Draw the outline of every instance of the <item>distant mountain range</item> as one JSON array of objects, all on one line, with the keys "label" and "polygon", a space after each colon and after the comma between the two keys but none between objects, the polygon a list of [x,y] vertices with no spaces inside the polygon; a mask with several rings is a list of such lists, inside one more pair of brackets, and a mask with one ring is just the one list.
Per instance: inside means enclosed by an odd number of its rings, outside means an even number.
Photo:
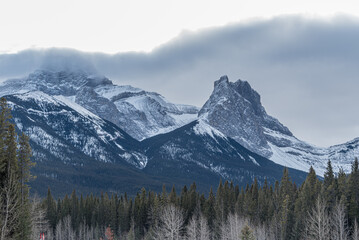
[{"label": "distant mountain range", "polygon": [[359,139],[329,148],[319,148],[299,140],[283,125],[276,119],[268,115],[261,103],[259,94],[245,81],[230,82],[225,75],[215,82],[213,92],[202,108],[171,103],[158,93],[149,92],[130,86],[116,86],[106,77],[79,70],[64,71],[38,70],[24,78],[8,80],[0,86],[0,95],[5,96],[13,110],[13,115],[17,128],[29,135],[37,164],[34,171],[38,178],[32,184],[33,190],[45,195],[48,185],[58,194],[67,193],[74,188],[84,192],[112,191],[134,193],[142,187],[160,190],[163,184],[181,186],[195,181],[200,189],[207,191],[210,186],[216,187],[220,179],[234,181],[242,186],[256,178],[262,183],[266,177],[271,183],[280,179],[284,165],[290,168],[291,175],[296,182],[303,181],[310,166],[314,167],[319,175],[323,175],[328,159],[332,160],[335,169],[342,168],[349,172],[351,162],[359,153]]}]

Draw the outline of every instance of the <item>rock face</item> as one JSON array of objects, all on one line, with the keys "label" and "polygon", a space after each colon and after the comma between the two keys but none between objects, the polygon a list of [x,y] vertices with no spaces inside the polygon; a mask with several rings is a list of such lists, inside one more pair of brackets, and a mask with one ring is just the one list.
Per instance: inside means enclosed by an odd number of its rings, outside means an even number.
[{"label": "rock face", "polygon": [[256,91],[252,89],[248,82],[239,80],[233,83],[229,81],[227,76],[224,76],[214,83],[214,89],[209,99],[202,108],[199,113],[199,117],[206,120],[209,124],[235,140],[252,151],[256,152],[261,155],[267,157],[271,157],[271,152],[265,132],[266,128],[292,137],[292,133],[276,119],[268,115],[262,105],[261,106],[260,96]]},{"label": "rock face", "polygon": [[[207,191],[212,186],[216,186],[220,179],[234,181],[239,184],[244,184],[252,181],[256,177],[260,183],[266,178],[271,183],[281,178],[283,167],[263,157],[251,152],[204,121],[195,121],[168,133],[158,135],[140,142],[130,136],[116,125],[99,117],[71,100],[73,98],[60,95],[52,96],[40,91],[32,91],[24,93],[5,96],[12,111],[13,118],[18,129],[30,136],[30,140],[36,165],[34,172],[38,177],[36,181],[31,183],[33,190],[44,195],[49,185],[55,194],[63,194],[68,192],[71,187],[83,192],[117,191],[135,194],[141,187],[145,187],[160,191],[163,184],[170,186],[174,184],[181,186],[195,182],[201,191]],[[291,169],[291,176],[298,182],[303,181],[307,173]]]},{"label": "rock face", "polygon": [[[118,113],[116,124],[121,127],[132,136],[137,139],[140,140],[162,133],[168,132],[186,124],[196,119],[197,118],[198,108],[193,106],[176,104],[170,103],[162,96],[156,93],[143,91],[143,90],[129,86],[124,86],[106,85],[104,86],[99,86],[93,90],[99,95],[107,99],[116,106]],[[108,116],[102,116],[107,119]]]},{"label": "rock face", "polygon": [[[265,179],[272,183],[281,178],[283,171],[283,166],[276,164],[269,160],[261,156],[250,151],[234,140],[228,137],[202,120],[198,120],[166,134],[161,134],[145,140],[143,142],[149,160],[144,172],[156,175],[170,177],[174,179],[186,179],[188,185],[192,181],[209,183],[213,186],[217,185],[220,179],[233,181],[242,185],[253,181],[255,177],[260,183],[264,183]],[[291,176],[298,183],[303,181],[306,177],[306,173],[290,168]]]},{"label": "rock face", "polygon": [[47,161],[50,159],[59,159],[64,163],[72,165],[83,164],[76,161],[78,152],[89,157],[101,162],[110,162],[114,163],[122,161],[141,169],[145,167],[147,163],[147,158],[141,150],[139,143],[122,130],[115,125],[95,115],[84,108],[72,102],[63,96],[53,97],[38,91],[5,96],[12,109],[12,114],[17,127],[28,135],[31,139],[36,161]]},{"label": "rock face", "polygon": [[219,130],[224,134],[236,140],[236,141],[250,150],[279,164],[301,170],[307,171],[312,165],[320,176],[324,174],[327,162],[330,158],[335,169],[337,170],[341,167],[346,171],[350,171],[351,163],[359,153],[359,139],[355,139],[347,143],[327,148],[320,148],[297,139],[289,130],[276,119],[267,114],[261,103],[259,94],[253,90],[248,82],[240,80],[233,82],[229,82],[228,77],[224,76],[214,83],[214,89],[209,99],[199,112],[199,118],[203,120],[213,127]]},{"label": "rock face", "polygon": [[32,193],[45,194],[49,186],[55,195],[62,196],[69,193],[72,188],[80,192],[88,193],[92,192],[97,194],[103,191],[121,191],[133,194],[143,186],[155,189],[159,186],[152,176],[148,176],[141,171],[148,163],[148,159],[143,150],[140,142],[134,139],[113,123],[101,118],[63,96],[54,97],[39,91],[34,91],[25,93],[5,96],[12,111],[13,118],[17,128],[30,136],[30,142],[33,152],[33,159],[36,163],[36,167],[32,169],[32,173],[37,176],[36,180],[31,182]]},{"label": "rock face", "polygon": [[0,86],[0,96],[4,95],[34,91],[40,91],[52,96],[65,96],[75,102],[102,118],[110,121],[126,131],[130,135],[138,140],[173,130],[190,122],[197,118],[198,108],[193,106],[183,105],[170,103],[162,96],[156,93],[148,92],[129,86],[122,86],[114,85],[108,78],[95,74],[89,74],[81,70],[73,71],[60,71],[38,70],[24,79],[10,80]]}]

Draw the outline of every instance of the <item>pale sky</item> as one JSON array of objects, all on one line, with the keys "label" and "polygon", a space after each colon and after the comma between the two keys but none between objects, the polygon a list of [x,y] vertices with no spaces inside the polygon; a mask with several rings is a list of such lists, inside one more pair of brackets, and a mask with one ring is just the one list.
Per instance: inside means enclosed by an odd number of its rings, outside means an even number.
[{"label": "pale sky", "polygon": [[359,17],[359,9],[358,2],[353,0],[318,1],[312,0],[272,0],[268,1],[258,0],[223,0],[219,1],[207,0],[126,0],[55,0],[0,0],[0,29],[1,33],[0,46],[0,53],[16,52],[28,48],[38,48],[59,47],[72,48],[84,51],[112,53],[131,51],[150,51],[157,46],[164,43],[173,38],[183,31],[194,31],[204,28],[259,19],[265,19],[284,14],[303,14],[309,17],[328,17],[338,14],[348,14]]}]

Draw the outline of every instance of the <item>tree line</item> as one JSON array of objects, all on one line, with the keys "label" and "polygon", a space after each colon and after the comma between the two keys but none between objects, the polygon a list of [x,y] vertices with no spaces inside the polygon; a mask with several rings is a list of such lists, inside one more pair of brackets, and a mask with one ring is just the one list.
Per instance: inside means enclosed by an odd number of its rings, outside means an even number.
[{"label": "tree line", "polygon": [[143,189],[135,197],[130,198],[126,195],[121,195],[104,193],[100,196],[86,195],[77,196],[75,191],[69,196],[56,200],[52,197],[50,189],[46,198],[43,203],[49,225],[47,231],[52,238],[57,240],[68,239],[206,239],[310,239],[336,240],[359,239],[359,232],[357,222],[359,218],[359,178],[358,161],[356,158],[352,165],[352,172],[346,175],[342,169],[336,175],[329,160],[324,179],[319,180],[313,168],[309,170],[306,180],[298,187],[290,178],[288,169],[284,168],[282,179],[271,186],[266,181],[260,186],[256,179],[245,187],[241,188],[228,181],[220,182],[215,193],[211,188],[207,196],[198,192],[195,183],[188,187],[184,186],[178,195],[174,185],[169,192],[164,185],[161,194]]}]

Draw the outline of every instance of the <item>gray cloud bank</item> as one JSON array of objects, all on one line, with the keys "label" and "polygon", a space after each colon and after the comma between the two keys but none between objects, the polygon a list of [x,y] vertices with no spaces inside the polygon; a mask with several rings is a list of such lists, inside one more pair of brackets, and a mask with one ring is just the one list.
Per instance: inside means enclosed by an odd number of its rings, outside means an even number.
[{"label": "gray cloud bank", "polygon": [[147,90],[159,92],[172,101],[200,106],[207,100],[213,88],[213,81],[226,73],[232,82],[238,79],[246,80],[262,95],[262,102],[269,113],[291,129],[296,136],[309,142],[322,146],[338,144],[359,136],[359,111],[357,105],[357,97],[359,90],[359,20],[344,15],[329,20],[309,19],[298,16],[283,16],[270,20],[228,25],[223,27],[211,28],[196,32],[184,32],[179,36],[149,53],[139,53],[133,52],[110,55],[99,53],[85,53],[67,49],[28,50],[13,54],[0,55],[0,79],[23,76],[37,68],[56,68],[61,67],[69,69],[83,68],[90,72],[97,71],[119,84],[130,84]]}]

